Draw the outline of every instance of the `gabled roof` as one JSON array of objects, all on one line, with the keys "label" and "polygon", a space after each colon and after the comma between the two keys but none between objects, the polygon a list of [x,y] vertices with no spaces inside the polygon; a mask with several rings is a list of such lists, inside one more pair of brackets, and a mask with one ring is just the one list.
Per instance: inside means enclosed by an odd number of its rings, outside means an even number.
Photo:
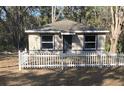
[{"label": "gabled roof", "polygon": [[[29,33],[36,33],[34,32],[39,33],[57,33],[64,32],[62,33],[68,32],[66,33],[70,32],[68,33],[72,32],[76,32],[76,31],[81,33],[82,32],[86,32],[87,29],[88,31],[88,33],[94,32],[94,31],[92,31],[87,28],[82,24],[77,22],[66,19],[62,19],[64,20],[54,22],[50,24],[48,24],[39,29],[27,30],[24,32]],[[95,33],[98,32],[97,33],[101,30],[97,31],[95,29]],[[106,33],[105,30],[104,33]]]}]

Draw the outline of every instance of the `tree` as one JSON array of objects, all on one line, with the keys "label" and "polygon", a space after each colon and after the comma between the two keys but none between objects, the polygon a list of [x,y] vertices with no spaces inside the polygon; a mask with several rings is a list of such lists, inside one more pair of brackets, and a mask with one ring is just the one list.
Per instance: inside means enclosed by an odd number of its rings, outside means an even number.
[{"label": "tree", "polygon": [[[24,29],[29,29],[38,28],[45,24],[50,22],[51,18],[49,17],[51,17],[51,13],[49,12],[51,8],[52,7],[32,7],[28,6],[30,7],[22,6],[12,6],[14,7],[6,6],[1,6],[0,9],[0,24],[4,27],[2,28],[1,29],[0,35],[1,33],[5,35],[5,33],[11,35],[10,38],[11,36],[12,43],[16,50],[17,49],[23,48],[27,47],[24,45],[26,45],[27,37],[24,32],[26,30]],[[41,13],[43,15],[34,15],[37,13]],[[49,11],[44,11],[47,10]],[[3,42],[2,40],[1,42]],[[6,47],[5,45],[4,47]],[[39,12],[36,12],[37,11]],[[2,37],[3,39],[3,36]]]},{"label": "tree", "polygon": [[110,52],[115,52],[113,53],[117,52],[117,46],[120,35],[122,33],[124,18],[124,7],[118,6],[114,7],[111,7],[111,18],[112,22],[111,27],[110,42],[111,42]]},{"label": "tree", "polygon": [[13,45],[18,49],[19,48],[19,44],[21,40],[22,42],[24,35],[23,37],[24,31],[24,27],[25,29],[24,24],[25,26],[24,20],[24,16],[26,12],[26,9],[27,11],[28,7],[7,7],[4,6],[0,7],[3,12],[4,10],[4,14],[6,15],[3,20],[0,16],[1,23],[6,27],[5,28],[8,33],[11,33],[12,38],[13,42]]},{"label": "tree", "polygon": [[60,20],[63,15],[64,5],[63,7],[61,6],[62,7],[58,6],[60,7],[54,6],[52,6],[52,23],[58,20]]}]

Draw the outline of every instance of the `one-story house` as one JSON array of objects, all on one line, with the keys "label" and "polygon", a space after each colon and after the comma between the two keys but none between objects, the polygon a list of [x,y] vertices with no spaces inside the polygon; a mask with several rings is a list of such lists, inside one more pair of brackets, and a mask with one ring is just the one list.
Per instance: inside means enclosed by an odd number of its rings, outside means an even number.
[{"label": "one-story house", "polygon": [[110,32],[106,30],[103,30],[87,29],[83,24],[73,21],[66,19],[62,19],[64,20],[57,21],[50,24],[48,24],[39,29],[27,30],[24,32],[28,34],[29,52],[30,50],[43,51],[55,51],[61,53],[59,52],[68,53],[81,53],[83,51],[103,51],[105,50],[105,46],[106,34]]}]

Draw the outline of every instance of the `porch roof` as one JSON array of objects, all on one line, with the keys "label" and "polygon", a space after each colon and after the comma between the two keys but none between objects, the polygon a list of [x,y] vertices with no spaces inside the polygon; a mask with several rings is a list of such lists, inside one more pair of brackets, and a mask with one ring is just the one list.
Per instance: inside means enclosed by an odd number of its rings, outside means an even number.
[{"label": "porch roof", "polygon": [[110,31],[104,31],[106,30],[102,31],[104,30],[93,29],[85,27],[83,24],[73,21],[65,19],[63,19],[63,20],[51,23],[52,24],[48,24],[39,29],[27,30],[24,32],[29,33],[107,33]]}]

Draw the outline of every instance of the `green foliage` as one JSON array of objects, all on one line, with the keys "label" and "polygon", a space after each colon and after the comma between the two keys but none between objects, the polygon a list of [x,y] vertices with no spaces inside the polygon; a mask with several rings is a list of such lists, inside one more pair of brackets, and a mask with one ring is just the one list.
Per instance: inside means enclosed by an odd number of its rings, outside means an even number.
[{"label": "green foliage", "polygon": [[124,54],[124,31],[119,38],[119,40],[117,46],[117,52],[122,53],[123,52]]},{"label": "green foliage", "polygon": [[105,51],[109,52],[110,50],[110,44],[111,46],[110,42],[109,35],[106,35],[106,39],[105,46]]},{"label": "green foliage", "polygon": [[[23,49],[23,48],[27,47],[27,35],[24,34],[24,30],[26,29],[30,29],[39,28],[46,24],[51,23],[51,11],[52,7],[48,6],[34,7],[33,5],[32,7],[28,6],[29,7],[23,6],[9,6],[5,7],[0,6],[0,51],[5,50],[15,50],[19,48]],[[63,11],[64,17],[81,23],[84,24],[85,27],[89,27],[105,30],[110,30],[111,20],[111,18],[110,7],[94,6],[91,7],[87,6],[65,6]],[[118,52],[123,52],[124,50],[124,41],[123,36],[119,39],[118,46]],[[110,49],[110,44],[109,37],[111,36],[108,36],[106,42],[106,51],[109,51]],[[37,16],[32,15],[32,12],[37,10],[39,11],[41,15]],[[59,9],[58,7],[57,12],[58,14]]]},{"label": "green foliage", "polygon": [[10,33],[5,32],[0,30],[0,51],[14,51],[15,49],[14,45],[13,47],[13,42],[11,41],[13,41]]},{"label": "green foliage", "polygon": [[75,7],[77,6],[67,6],[66,8],[65,6],[64,13],[66,18],[71,19],[78,22],[82,23],[87,27],[88,27],[92,26],[93,28],[104,29],[104,30],[106,29],[110,29],[110,14],[109,10],[110,12],[109,8],[111,7],[102,7],[98,6],[94,7],[96,6],[93,7],[89,6],[91,7],[86,6],[88,7],[81,6]]},{"label": "green foliage", "polygon": [[[18,6],[1,6],[0,9],[0,51],[5,50],[13,50],[22,49],[26,47],[27,47],[27,35],[24,34],[25,29],[31,29],[40,28],[41,26],[51,22],[51,7],[34,7]],[[38,11],[42,14],[38,16],[36,16],[31,13],[37,10],[40,10]],[[4,14],[4,18],[3,16]]]}]

